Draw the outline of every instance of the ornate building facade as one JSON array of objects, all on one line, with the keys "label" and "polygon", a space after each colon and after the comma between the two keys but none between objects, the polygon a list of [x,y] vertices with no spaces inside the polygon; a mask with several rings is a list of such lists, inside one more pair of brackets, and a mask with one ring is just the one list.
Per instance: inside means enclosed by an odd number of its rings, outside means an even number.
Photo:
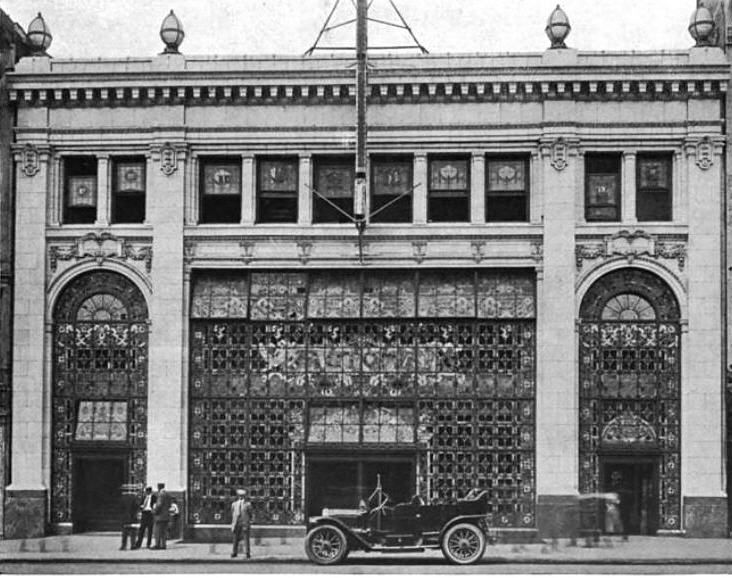
[{"label": "ornate building facade", "polygon": [[311,57],[207,58],[171,54],[121,61],[24,58],[9,78],[11,103],[15,107],[16,283],[14,332],[12,481],[6,496],[8,537],[103,527],[89,507],[90,496],[112,508],[121,483],[165,482],[183,503],[186,533],[201,536],[225,528],[232,491],[241,485],[251,488],[257,526],[271,532],[301,531],[307,518],[326,505],[352,507],[375,486],[377,474],[395,502],[417,493],[430,500],[453,500],[477,486],[491,490],[491,524],[520,535],[571,533],[577,524],[577,497],[585,492],[618,491],[629,532],[727,535],[723,411],[722,232],[723,116],[730,66],[716,46],[677,52],[604,54],[557,48],[538,54],[374,57],[369,79],[369,183],[366,226],[360,231],[349,220],[354,194],[354,77],[348,59]]}]

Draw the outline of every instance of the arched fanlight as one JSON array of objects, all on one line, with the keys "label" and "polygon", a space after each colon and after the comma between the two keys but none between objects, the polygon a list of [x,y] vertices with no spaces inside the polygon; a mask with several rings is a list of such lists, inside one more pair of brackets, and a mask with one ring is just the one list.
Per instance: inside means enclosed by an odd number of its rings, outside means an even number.
[{"label": "arched fanlight", "polygon": [[166,46],[164,53],[171,53],[175,54],[179,53],[179,46],[183,41],[185,34],[181,23],[172,9],[164,19],[161,25],[160,36]]},{"label": "arched fanlight", "polygon": [[31,46],[34,53],[45,55],[47,50],[50,46],[53,38],[49,28],[42,16],[40,11],[37,16],[29,23],[26,35],[27,39]]}]

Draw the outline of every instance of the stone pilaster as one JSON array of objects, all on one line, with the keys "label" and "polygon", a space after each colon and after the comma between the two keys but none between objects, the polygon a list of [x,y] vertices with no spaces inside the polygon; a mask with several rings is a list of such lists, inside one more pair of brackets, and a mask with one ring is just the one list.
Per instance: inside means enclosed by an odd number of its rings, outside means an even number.
[{"label": "stone pilaster", "polygon": [[249,154],[242,156],[242,165],[241,174],[242,182],[241,193],[242,197],[241,202],[241,224],[246,225],[251,225],[255,223],[257,209],[256,204],[256,188],[255,165],[255,160],[253,155]]},{"label": "stone pilaster", "polygon": [[554,537],[572,534],[576,525],[577,508],[569,506],[576,503],[578,472],[578,453],[576,369],[576,357],[575,328],[574,266],[575,196],[579,171],[574,146],[570,150],[565,141],[549,140],[542,145],[541,181],[544,191],[544,207],[543,276],[538,277],[537,298],[537,407],[536,458],[537,472],[537,526],[540,536]]},{"label": "stone pilaster", "polygon": [[688,187],[689,208],[688,213],[689,246],[688,251],[688,325],[687,348],[684,352],[686,373],[682,389],[681,463],[684,527],[688,536],[727,536],[727,511],[719,505],[726,496],[724,477],[723,387],[721,359],[723,355],[721,274],[721,207],[720,172],[722,168],[721,145],[703,141],[687,143]]},{"label": "stone pilaster", "polygon": [[153,253],[155,257],[151,274],[153,289],[151,317],[148,404],[148,450],[147,459],[148,483],[164,482],[171,493],[182,491],[185,486],[185,457],[183,451],[185,444],[184,416],[186,404],[183,378],[184,354],[184,301],[183,238],[186,154],[183,146],[173,145],[176,160],[171,164],[172,155],[168,155],[168,163],[163,172],[159,155],[155,148],[148,164],[149,221],[153,228]]},{"label": "stone pilaster", "polygon": [[470,198],[470,222],[474,224],[483,224],[486,220],[486,209],[485,204],[486,192],[486,165],[485,154],[479,150],[472,153],[471,162],[471,172],[470,181],[471,185]]},{"label": "stone pilaster", "polygon": [[416,185],[413,192],[413,206],[414,224],[425,224],[427,221],[427,199],[429,183],[427,160],[426,154],[418,153],[414,157],[413,182]]},{"label": "stone pilaster", "polygon": [[301,154],[299,158],[298,198],[298,225],[308,225],[312,224],[312,209],[313,203],[312,182],[312,156],[308,154]]},{"label": "stone pilaster", "polygon": [[46,481],[44,477],[44,424],[49,418],[49,409],[45,401],[44,349],[45,327],[45,230],[47,193],[50,181],[49,150],[39,152],[39,160],[36,173],[28,174],[21,168],[21,163],[16,164],[16,193],[15,284],[23,289],[14,293],[13,359],[12,381],[13,385],[12,412],[12,484],[7,488],[5,507],[5,538],[35,537],[44,535],[46,523]]}]

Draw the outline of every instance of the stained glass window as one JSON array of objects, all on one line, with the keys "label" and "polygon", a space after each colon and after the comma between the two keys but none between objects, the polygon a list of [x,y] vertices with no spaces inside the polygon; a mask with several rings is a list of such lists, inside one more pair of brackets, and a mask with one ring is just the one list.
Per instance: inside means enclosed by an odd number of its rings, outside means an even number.
[{"label": "stained glass window", "polygon": [[[274,271],[231,274],[251,286],[247,318],[227,319],[214,312],[232,308],[201,306],[194,296],[191,329],[189,514],[191,523],[227,523],[231,487],[247,483],[252,488],[257,523],[302,523],[305,510],[303,486],[306,449],[312,447],[397,447],[417,455],[416,488],[432,501],[461,497],[474,487],[488,488],[498,498],[492,502],[491,524],[530,527],[534,524],[535,480],[534,470],[535,312],[533,275],[525,271],[439,271],[378,271],[363,273],[312,271],[306,274]],[[193,296],[213,293],[210,283],[230,284],[223,277],[207,273],[194,278]]]},{"label": "stained glass window", "polygon": [[655,498],[658,502],[659,529],[678,530],[680,526],[680,471],[680,357],[681,339],[678,304],[668,287],[656,276],[641,270],[627,269],[611,273],[601,278],[589,289],[582,302],[580,332],[580,491],[589,493],[601,490],[601,452],[620,451],[633,455],[634,451],[658,456],[656,477],[660,481]]},{"label": "stained glass window", "polygon": [[528,160],[521,158],[488,158],[487,163],[486,196],[486,221],[526,221],[528,217],[529,184],[528,179]]},{"label": "stained glass window", "polygon": [[64,191],[63,224],[75,224],[79,223],[90,224],[96,220],[97,190],[97,158],[89,156],[71,156],[64,159],[64,174],[65,178]]},{"label": "stained glass window", "polygon": [[257,181],[257,221],[263,223],[293,223],[297,221],[298,176],[298,158],[264,158],[257,159],[258,176]]},{"label": "stained glass window", "polygon": [[111,223],[142,223],[145,218],[146,164],[144,157],[136,158],[117,158],[113,160],[114,171],[113,175],[111,205]]},{"label": "stained glass window", "polygon": [[341,223],[351,221],[346,215],[352,215],[353,211],[355,168],[353,158],[337,158],[321,157],[314,160],[314,186],[318,194],[313,194],[313,223]]},{"label": "stained glass window", "polygon": [[428,216],[428,220],[435,222],[465,222],[470,220],[470,183],[469,160],[464,157],[455,157],[453,158],[433,158],[429,160]]},{"label": "stained glass window", "polygon": [[72,522],[72,467],[76,442],[86,446],[114,442],[128,450],[126,467],[129,482],[143,484],[146,480],[147,391],[148,328],[146,303],[136,286],[121,275],[110,272],[97,272],[76,277],[61,293],[54,311],[53,347],[52,438],[53,459],[52,463],[51,514],[54,523]]},{"label": "stained glass window", "polygon": [[672,156],[668,154],[646,154],[640,153],[637,159],[637,171],[636,216],[639,221],[668,221],[672,219]]},{"label": "stained glass window", "polygon": [[586,180],[585,217],[587,221],[620,221],[620,155],[613,153],[592,153],[586,155]]},{"label": "stained glass window", "polygon": [[371,159],[372,178],[371,183],[371,222],[412,222],[412,179],[413,159],[409,157],[376,157]]},{"label": "stained glass window", "polygon": [[202,223],[238,223],[241,219],[241,158],[230,157],[232,158],[202,158],[200,165],[199,195],[200,209],[200,219]]}]

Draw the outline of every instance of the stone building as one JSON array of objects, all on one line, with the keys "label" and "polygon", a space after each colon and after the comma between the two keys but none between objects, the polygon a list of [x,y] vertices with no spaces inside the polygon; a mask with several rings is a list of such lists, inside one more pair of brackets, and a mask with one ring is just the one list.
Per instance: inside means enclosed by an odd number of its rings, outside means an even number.
[{"label": "stone building", "polygon": [[722,49],[700,45],[684,51],[594,53],[565,48],[555,34],[555,47],[538,54],[374,56],[369,74],[367,223],[358,230],[351,221],[354,191],[354,76],[348,57],[190,57],[171,51],[149,58],[107,60],[24,58],[9,76],[9,98],[15,110],[16,280],[13,353],[12,480],[6,495],[6,537],[104,528],[121,483],[165,482],[183,505],[185,533],[201,537],[226,528],[229,501],[236,486],[250,487],[258,532],[301,532],[306,519],[325,505],[352,507],[375,486],[377,474],[395,503],[418,493],[430,500],[454,500],[476,486],[491,490],[491,524],[514,536],[571,532],[577,521],[578,494],[619,491],[627,529],[635,534],[727,535],[723,405],[723,106],[730,70]]}]

